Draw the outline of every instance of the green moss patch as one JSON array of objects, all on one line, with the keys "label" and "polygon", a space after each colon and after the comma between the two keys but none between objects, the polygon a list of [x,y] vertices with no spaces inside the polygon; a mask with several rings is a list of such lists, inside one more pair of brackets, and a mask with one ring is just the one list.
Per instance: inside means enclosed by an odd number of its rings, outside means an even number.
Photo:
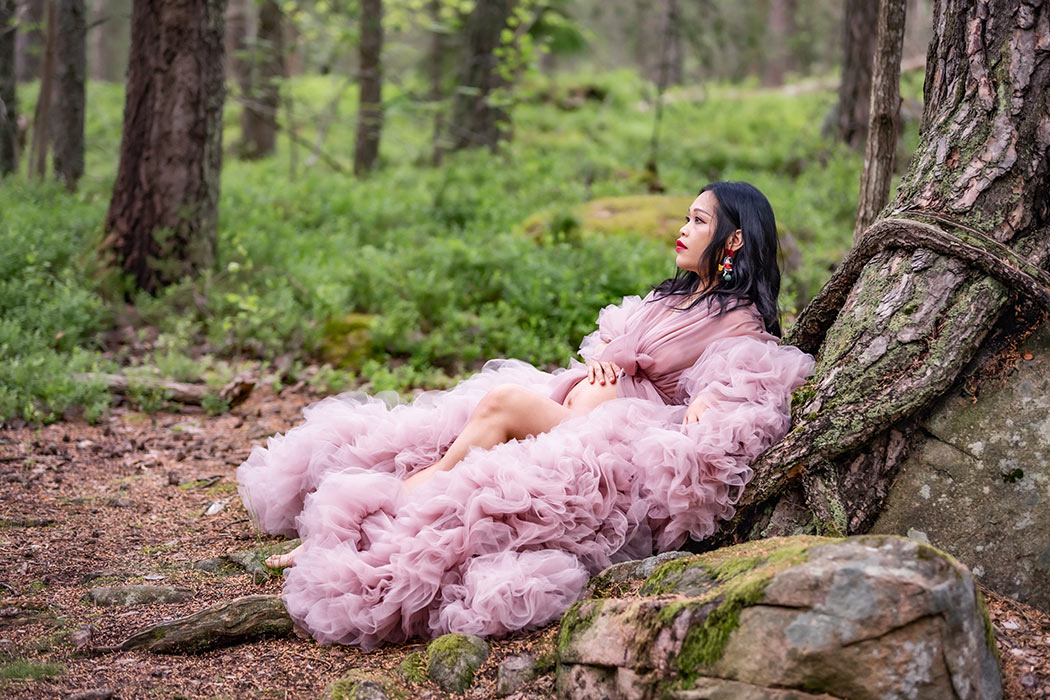
[{"label": "green moss patch", "polygon": [[20,659],[16,659],[0,664],[0,682],[12,680],[42,680],[56,677],[65,673],[65,667],[59,664],[47,663],[38,663]]},{"label": "green moss patch", "polygon": [[400,675],[410,682],[419,684],[427,682],[426,665],[426,658],[424,652],[420,651],[408,653],[404,658],[398,668]]},{"label": "green moss patch", "polygon": [[668,626],[685,608],[707,610],[703,622],[690,627],[675,663],[680,675],[688,682],[698,676],[700,670],[713,664],[721,657],[730,635],[739,625],[739,617],[742,610],[761,601],[766,586],[779,572],[807,561],[810,547],[836,541],[821,537],[800,536],[788,538],[773,538],[751,542],[669,562],[655,569],[643,586],[641,593],[651,595],[678,594],[677,588],[686,580],[691,569],[699,568],[704,576],[713,580],[714,585],[700,595],[681,602],[672,602],[661,610],[658,622]]},{"label": "green moss patch", "polygon": [[352,669],[341,678],[329,685],[326,689],[324,697],[327,700],[362,700],[375,697],[374,687],[393,700],[408,700],[409,696],[403,689],[398,687],[389,677],[381,674]]},{"label": "green moss patch", "polygon": [[549,237],[559,240],[572,237],[578,233],[642,236],[672,240],[675,232],[681,227],[694,196],[633,195],[629,196],[598,198],[568,209],[555,209],[545,210],[528,217],[521,225],[521,232],[538,239]]}]

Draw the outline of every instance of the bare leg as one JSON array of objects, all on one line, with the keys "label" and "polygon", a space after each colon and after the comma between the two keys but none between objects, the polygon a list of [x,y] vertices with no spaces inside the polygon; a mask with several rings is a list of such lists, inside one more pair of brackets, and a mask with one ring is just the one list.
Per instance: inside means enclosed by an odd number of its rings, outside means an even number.
[{"label": "bare leg", "polygon": [[561,404],[534,392],[516,385],[505,385],[490,391],[480,402],[463,430],[438,462],[418,472],[405,480],[405,487],[410,490],[417,488],[430,479],[439,471],[449,471],[464,458],[472,447],[487,449],[512,439],[521,439],[546,432],[571,415],[570,410]]},{"label": "bare leg", "polygon": [[[573,414],[568,408],[548,398],[517,385],[504,385],[490,391],[479,403],[464,429],[438,462],[418,472],[404,481],[405,488],[411,490],[417,488],[434,476],[439,471],[450,470],[464,458],[472,447],[489,448],[512,439],[520,439],[546,432]],[[282,568],[294,565],[296,556],[301,551],[301,545],[287,553],[268,557],[265,562],[270,568]]]}]

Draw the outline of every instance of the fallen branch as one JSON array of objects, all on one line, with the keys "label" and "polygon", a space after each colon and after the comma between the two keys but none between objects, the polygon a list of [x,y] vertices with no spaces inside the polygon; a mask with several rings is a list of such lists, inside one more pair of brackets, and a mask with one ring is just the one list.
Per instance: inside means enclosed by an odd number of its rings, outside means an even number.
[{"label": "fallen branch", "polygon": [[251,595],[213,606],[190,616],[147,626],[118,645],[110,647],[98,647],[94,651],[100,653],[135,650],[172,654],[196,654],[216,648],[269,636],[287,636],[293,632],[293,623],[278,595]]},{"label": "fallen branch", "polygon": [[[183,404],[201,405],[205,398],[215,392],[205,385],[176,382],[157,378],[143,377],[130,378],[123,375],[100,373],[79,373],[74,376],[78,381],[102,382],[110,392],[126,396],[134,390],[163,391],[167,399]],[[241,404],[249,397],[255,386],[255,381],[243,375],[236,378],[219,390],[218,396],[229,404],[231,408]]]}]

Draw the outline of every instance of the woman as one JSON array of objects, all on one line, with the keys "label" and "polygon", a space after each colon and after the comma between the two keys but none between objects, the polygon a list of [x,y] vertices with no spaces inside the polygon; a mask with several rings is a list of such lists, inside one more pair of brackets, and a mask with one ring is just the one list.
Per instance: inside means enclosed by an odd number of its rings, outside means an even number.
[{"label": "woman", "polygon": [[779,346],[777,242],[773,212],[764,196],[747,183],[719,183],[706,186],[692,204],[676,244],[677,273],[642,300],[633,296],[601,312],[598,331],[585,338],[580,352],[587,362],[550,374],[519,361],[495,361],[450,391],[425,393],[411,404],[388,410],[380,400],[353,394],[327,399],[305,410],[306,422],[254,451],[238,471],[242,496],[256,523],[269,532],[303,536],[302,547],[267,562],[289,567],[283,596],[290,615],[320,641],[366,646],[447,632],[495,634],[547,623],[577,599],[590,575],[616,561],[646,556],[713,533],[719,520],[731,517],[734,503],[752,473],[747,463],[788,431],[790,394],[812,372],[813,359],[796,348]]}]

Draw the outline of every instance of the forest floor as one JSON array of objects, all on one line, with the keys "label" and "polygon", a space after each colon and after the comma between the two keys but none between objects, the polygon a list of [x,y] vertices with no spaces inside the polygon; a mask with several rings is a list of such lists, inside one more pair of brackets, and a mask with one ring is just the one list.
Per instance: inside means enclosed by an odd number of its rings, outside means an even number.
[{"label": "forest floor", "polygon": [[[235,470],[254,446],[298,423],[302,407],[319,398],[298,386],[277,395],[262,385],[245,404],[220,417],[188,412],[144,414],[118,407],[100,426],[71,421],[43,427],[8,427],[0,432],[0,693],[6,698],[66,698],[80,691],[109,690],[118,698],[318,698],[328,684],[354,669],[395,673],[406,654],[424,649],[421,643],[384,648],[370,653],[339,646],[323,647],[297,636],[251,642],[186,657],[142,652],[84,653],[82,647],[114,645],[148,624],[189,614],[238,596],[280,592],[280,579],[257,580],[249,573],[221,574],[190,568],[196,562],[276,541],[255,531],[236,493]],[[1015,601],[983,589],[994,622],[1008,700],[1050,698],[1050,617]],[[494,698],[497,664],[508,655],[528,650],[539,656],[552,648],[556,624],[529,634],[491,642],[492,652],[465,698]],[[145,582],[187,589],[190,597],[182,602],[125,607],[101,607],[87,601],[88,590],[97,586]],[[548,674],[525,687],[523,698],[553,697],[552,679]],[[431,685],[406,687],[411,698],[442,698]]]}]

